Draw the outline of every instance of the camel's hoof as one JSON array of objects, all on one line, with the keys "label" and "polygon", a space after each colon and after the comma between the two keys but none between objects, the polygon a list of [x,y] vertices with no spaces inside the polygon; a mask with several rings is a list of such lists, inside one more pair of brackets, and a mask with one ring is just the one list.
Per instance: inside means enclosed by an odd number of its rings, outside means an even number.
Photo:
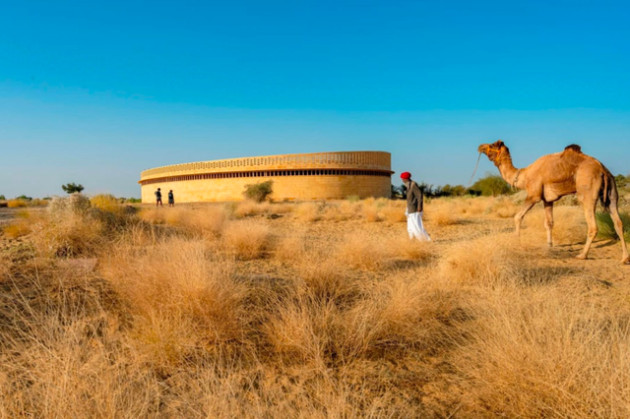
[{"label": "camel's hoof", "polygon": [[585,255],[579,254],[581,255],[576,256],[575,258],[579,260],[586,260],[587,258],[587,256]]}]

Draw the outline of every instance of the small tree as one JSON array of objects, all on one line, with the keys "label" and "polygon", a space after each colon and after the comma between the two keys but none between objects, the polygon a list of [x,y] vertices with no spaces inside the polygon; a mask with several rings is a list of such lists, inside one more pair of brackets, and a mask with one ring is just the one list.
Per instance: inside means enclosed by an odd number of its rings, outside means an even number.
[{"label": "small tree", "polygon": [[83,192],[84,188],[81,184],[77,184],[73,183],[69,183],[64,185],[62,185],[62,189],[67,193],[70,194]]},{"label": "small tree", "polygon": [[255,184],[249,184],[245,186],[245,190],[243,193],[246,198],[257,202],[261,202],[265,201],[268,196],[273,192],[272,187],[273,181],[269,180],[261,183]]},{"label": "small tree", "polygon": [[508,194],[513,191],[510,186],[501,176],[495,175],[488,175],[483,178],[478,180],[471,188],[471,190],[476,191],[482,195],[487,196],[495,196],[504,194]]},{"label": "small tree", "polygon": [[5,196],[4,195],[0,195],[0,200],[6,200]]}]

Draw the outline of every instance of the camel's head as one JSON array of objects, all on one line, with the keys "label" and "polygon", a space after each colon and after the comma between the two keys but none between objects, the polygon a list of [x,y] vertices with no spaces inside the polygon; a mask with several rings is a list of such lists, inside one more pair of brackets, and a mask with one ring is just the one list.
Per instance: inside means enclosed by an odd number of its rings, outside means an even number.
[{"label": "camel's head", "polygon": [[478,151],[487,155],[487,156],[494,164],[498,163],[500,157],[509,154],[509,150],[501,140],[497,140],[497,141],[491,144],[483,144],[478,147]]}]

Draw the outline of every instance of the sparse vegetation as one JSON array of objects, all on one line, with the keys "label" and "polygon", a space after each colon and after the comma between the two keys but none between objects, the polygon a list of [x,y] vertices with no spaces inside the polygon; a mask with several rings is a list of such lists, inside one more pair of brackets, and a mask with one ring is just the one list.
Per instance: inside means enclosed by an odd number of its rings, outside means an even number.
[{"label": "sparse vegetation", "polygon": [[475,192],[483,196],[496,196],[510,193],[512,190],[510,186],[501,176],[497,175],[486,175],[485,177],[476,181],[470,189]]},{"label": "sparse vegetation", "polygon": [[71,183],[65,184],[61,186],[62,190],[69,194],[77,193],[81,193],[84,189],[84,188],[81,184],[77,184],[73,182],[74,183]]},{"label": "sparse vegetation", "polygon": [[[604,238],[609,239],[613,239],[618,240],[619,238],[615,230],[613,221],[609,213],[605,213],[597,213],[596,216],[598,228],[598,236]],[[626,241],[630,241],[630,215],[627,213],[620,213],[620,217],[622,221],[623,225],[623,233]]]},{"label": "sparse vegetation", "polygon": [[318,417],[629,417],[630,411],[630,287],[625,268],[616,269],[617,248],[595,245],[593,261],[575,261],[585,230],[581,208],[568,204],[556,207],[556,241],[559,247],[548,251],[544,245],[543,210],[537,207],[526,220],[521,241],[512,236],[513,197],[441,198],[426,200],[427,229],[436,240],[430,244],[409,240],[404,226],[404,201],[368,200],[288,204],[246,202],[230,205],[181,206],[167,210],[148,207],[131,213],[113,196],[54,198],[45,211],[26,207],[0,234],[0,416],[19,416]]},{"label": "sparse vegetation", "polygon": [[248,199],[252,200],[259,203],[265,201],[273,192],[272,188],[273,182],[272,180],[267,181],[255,184],[249,184],[245,186],[244,196]]}]

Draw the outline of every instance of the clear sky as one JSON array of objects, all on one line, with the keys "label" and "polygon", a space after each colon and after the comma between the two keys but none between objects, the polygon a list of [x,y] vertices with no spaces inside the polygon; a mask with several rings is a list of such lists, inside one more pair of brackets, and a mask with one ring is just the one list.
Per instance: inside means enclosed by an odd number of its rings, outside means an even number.
[{"label": "clear sky", "polygon": [[[559,151],[567,144],[576,142],[616,173],[630,173],[630,3],[603,1],[271,1],[0,1],[0,194],[41,196],[62,194],[61,183],[80,182],[89,194],[109,192],[119,196],[139,196],[138,178],[143,169],[176,163],[258,155],[325,151],[384,150],[392,153],[393,171],[411,171],[415,178],[434,184],[466,184],[475,165],[477,144],[502,139],[510,146],[516,166],[525,166],[542,154]],[[484,157],[479,175],[496,170]]]}]

